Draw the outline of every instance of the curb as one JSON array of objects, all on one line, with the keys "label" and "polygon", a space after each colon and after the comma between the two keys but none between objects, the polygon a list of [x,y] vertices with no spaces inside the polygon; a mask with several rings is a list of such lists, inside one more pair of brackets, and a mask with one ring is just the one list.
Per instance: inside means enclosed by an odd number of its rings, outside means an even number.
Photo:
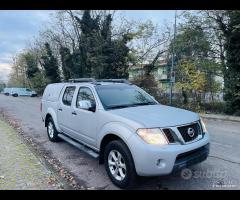
[{"label": "curb", "polygon": [[240,117],[226,115],[222,115],[208,114],[200,114],[201,117],[207,119],[219,120],[228,121],[236,122],[240,122]]}]

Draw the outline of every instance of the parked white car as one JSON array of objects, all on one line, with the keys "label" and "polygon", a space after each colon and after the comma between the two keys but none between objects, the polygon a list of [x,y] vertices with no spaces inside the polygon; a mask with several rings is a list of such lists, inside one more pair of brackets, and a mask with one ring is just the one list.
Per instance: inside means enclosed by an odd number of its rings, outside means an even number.
[{"label": "parked white car", "polygon": [[4,88],[4,89],[3,93],[8,96],[9,95],[11,95],[15,97],[20,96],[29,96],[33,97],[37,96],[37,93],[34,91],[28,88]]},{"label": "parked white car", "polygon": [[122,188],[127,188],[134,185],[137,175],[142,176],[152,176],[165,175],[205,160],[209,153],[209,135],[202,120],[200,118],[198,114],[185,110],[159,104],[154,98],[138,87],[129,83],[124,80],[113,80],[76,79],[66,83],[49,84],[46,88],[43,95],[41,104],[42,118],[45,123],[50,141],[55,142],[61,138],[98,159],[100,163],[104,163],[107,173],[114,184]]}]

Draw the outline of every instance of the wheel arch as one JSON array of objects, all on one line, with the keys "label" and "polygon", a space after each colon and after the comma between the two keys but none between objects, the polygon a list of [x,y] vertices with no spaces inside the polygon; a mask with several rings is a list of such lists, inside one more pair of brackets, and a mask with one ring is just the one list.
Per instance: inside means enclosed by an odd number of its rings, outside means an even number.
[{"label": "wheel arch", "polygon": [[125,143],[124,140],[115,134],[109,133],[110,134],[106,134],[103,138],[100,145],[99,158],[99,164],[103,164],[104,162],[104,152],[105,148],[109,142],[116,140],[120,140]]},{"label": "wheel arch", "polygon": [[112,123],[105,124],[102,128],[98,136],[97,145],[99,149],[99,163],[102,164],[103,164],[103,158],[104,150],[107,144],[112,141],[115,140],[121,140],[128,148],[132,155],[131,147],[128,142],[128,140],[133,133],[133,130],[129,127],[122,123],[118,122],[110,122]]},{"label": "wheel arch", "polygon": [[45,121],[45,127],[47,127],[47,120],[48,122],[49,118],[52,118],[51,114],[47,113],[47,114],[44,121]]},{"label": "wheel arch", "polygon": [[45,123],[45,128],[47,124],[47,120],[51,117],[53,120],[55,126],[58,132],[61,132],[61,130],[57,122],[57,116],[53,109],[48,109],[47,113],[45,117],[45,121],[44,119]]}]

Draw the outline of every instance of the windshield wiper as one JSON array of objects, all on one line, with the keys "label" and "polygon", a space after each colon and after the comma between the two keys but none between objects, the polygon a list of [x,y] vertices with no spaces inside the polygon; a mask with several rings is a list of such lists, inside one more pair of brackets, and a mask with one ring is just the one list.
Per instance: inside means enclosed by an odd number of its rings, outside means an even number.
[{"label": "windshield wiper", "polygon": [[108,106],[107,109],[112,109],[125,108],[133,106],[131,105],[133,104],[129,105],[120,105]]},{"label": "windshield wiper", "polygon": [[152,102],[146,102],[144,103],[139,103],[131,104],[135,106],[142,105],[154,105],[158,103]]},{"label": "windshield wiper", "polygon": [[134,107],[142,105],[154,105],[157,103],[153,102],[147,102],[145,103],[138,103],[132,104],[120,105],[108,106],[107,109],[117,109],[130,107]]}]

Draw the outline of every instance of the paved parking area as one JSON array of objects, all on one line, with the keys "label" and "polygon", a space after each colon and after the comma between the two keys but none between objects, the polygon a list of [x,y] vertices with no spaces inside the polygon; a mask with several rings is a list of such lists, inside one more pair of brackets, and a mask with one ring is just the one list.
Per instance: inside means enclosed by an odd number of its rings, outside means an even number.
[{"label": "paved parking area", "polygon": [[[234,122],[215,120],[206,120],[206,125],[210,133],[211,139],[211,148],[209,158],[204,162],[198,165],[193,166],[188,170],[166,176],[146,178],[140,178],[137,189],[201,189],[240,189],[240,123]],[[99,165],[97,160],[92,158],[68,144],[66,142],[54,143],[49,142],[47,136],[45,128],[41,120],[40,111],[40,98],[20,97],[16,98],[9,96],[0,95],[0,110],[2,109],[14,118],[18,120],[23,130],[25,135],[31,137],[36,144],[38,148],[57,160],[73,175],[79,185],[80,185],[84,188],[97,189],[118,189],[110,181],[106,173],[103,165]]]}]

